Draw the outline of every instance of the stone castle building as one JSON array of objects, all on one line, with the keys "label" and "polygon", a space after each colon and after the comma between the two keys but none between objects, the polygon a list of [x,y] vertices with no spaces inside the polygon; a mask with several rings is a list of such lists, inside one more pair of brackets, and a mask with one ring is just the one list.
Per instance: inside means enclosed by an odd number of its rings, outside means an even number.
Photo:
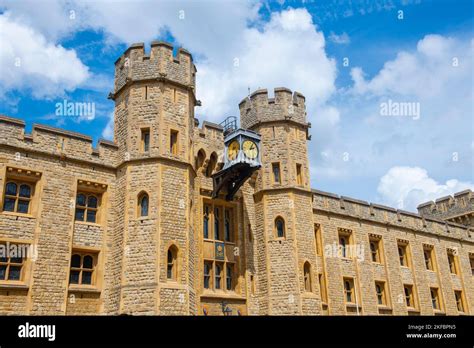
[{"label": "stone castle building", "polygon": [[[115,103],[114,141],[100,140],[94,149],[90,136],[41,125],[34,125],[29,135],[22,120],[0,116],[0,314],[59,315],[95,314],[174,315],[371,315],[384,314],[403,315],[472,314],[474,310],[474,194],[469,190],[421,205],[417,214],[317,190],[311,189],[307,147],[309,137],[304,95],[282,88],[276,88],[272,99],[265,90],[258,90],[239,103],[241,128],[261,135],[260,152],[261,168],[254,172],[229,201],[223,192],[213,199],[213,175],[221,170],[225,128],[205,121],[200,125],[194,114],[197,104],[195,81],[196,70],[190,53],[180,48],[174,56],[172,45],[153,41],[149,55],[142,44],[133,44],[115,63],[115,85],[110,97]],[[26,256],[18,252],[25,249],[30,253]]]}]

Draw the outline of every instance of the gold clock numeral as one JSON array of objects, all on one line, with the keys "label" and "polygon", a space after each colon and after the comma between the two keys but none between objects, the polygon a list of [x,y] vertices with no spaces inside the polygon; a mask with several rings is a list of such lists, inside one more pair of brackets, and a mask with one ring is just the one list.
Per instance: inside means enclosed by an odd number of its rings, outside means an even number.
[{"label": "gold clock numeral", "polygon": [[232,161],[233,160],[237,158],[238,153],[240,149],[240,145],[238,141],[237,140],[233,140],[228,147],[227,156],[228,154],[228,159]]}]

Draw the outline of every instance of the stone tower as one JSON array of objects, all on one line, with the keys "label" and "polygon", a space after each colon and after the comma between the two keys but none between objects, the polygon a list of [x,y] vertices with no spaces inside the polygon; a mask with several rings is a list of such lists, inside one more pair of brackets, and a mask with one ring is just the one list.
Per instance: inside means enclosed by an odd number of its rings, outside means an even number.
[{"label": "stone tower", "polygon": [[[192,166],[193,148],[192,139],[194,123],[194,108],[197,102],[195,96],[195,67],[190,53],[180,48],[174,56],[172,45],[162,42],[152,42],[150,53],[145,55],[144,43],[134,44],[115,62],[115,88],[109,97],[115,101],[115,121],[114,140],[118,144],[121,161],[117,174],[117,196],[114,203],[117,215],[114,232],[123,239],[116,244],[112,257],[122,268],[122,276],[117,285],[117,300],[120,304],[119,313],[154,314],[191,314],[195,312],[193,279],[196,271],[188,256],[192,253],[192,231],[190,217],[194,179]],[[170,261],[179,266],[169,272],[167,267]]]},{"label": "stone tower", "polygon": [[[275,88],[274,98],[269,98],[266,90],[258,90],[239,104],[242,127],[253,130],[261,135],[261,156],[262,166],[255,184],[255,239],[257,254],[255,258],[258,271],[258,292],[262,297],[259,301],[260,314],[278,315],[315,314],[320,312],[320,303],[319,288],[316,282],[315,265],[316,255],[312,214],[312,199],[307,151],[308,129],[310,125],[306,120],[305,97],[299,93],[283,88]],[[309,275],[309,286],[313,292],[305,290],[305,273]]]}]

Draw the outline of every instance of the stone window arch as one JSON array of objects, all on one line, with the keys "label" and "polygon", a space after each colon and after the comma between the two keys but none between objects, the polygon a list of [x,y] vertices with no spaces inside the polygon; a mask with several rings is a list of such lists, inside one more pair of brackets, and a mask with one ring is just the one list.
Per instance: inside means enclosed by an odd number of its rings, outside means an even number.
[{"label": "stone window arch", "polygon": [[138,201],[137,199],[138,205],[138,216],[141,217],[147,217],[149,214],[149,195],[145,192],[141,192],[138,196]]},{"label": "stone window arch", "polygon": [[278,216],[275,220],[275,229],[276,237],[279,238],[285,238],[286,234],[285,222],[283,218],[280,216]]},{"label": "stone window arch", "polygon": [[306,292],[312,292],[312,287],[311,270],[311,266],[309,262],[307,260],[304,264],[303,270],[304,280],[304,287]]},{"label": "stone window arch", "polygon": [[167,279],[176,281],[178,277],[177,278],[178,272],[178,250],[177,246],[173,244],[168,248],[167,255]]}]

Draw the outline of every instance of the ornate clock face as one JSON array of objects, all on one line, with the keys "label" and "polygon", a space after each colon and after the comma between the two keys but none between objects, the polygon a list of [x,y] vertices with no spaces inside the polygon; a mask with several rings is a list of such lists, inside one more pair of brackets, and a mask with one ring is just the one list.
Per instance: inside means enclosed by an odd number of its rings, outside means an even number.
[{"label": "ornate clock face", "polygon": [[257,146],[255,142],[249,140],[245,140],[243,143],[243,150],[246,156],[251,159],[255,159],[256,158],[258,154],[258,150]]},{"label": "ornate clock face", "polygon": [[236,139],[229,144],[227,153],[228,159],[232,161],[232,160],[236,159],[237,156],[240,149],[240,145],[238,141]]}]

